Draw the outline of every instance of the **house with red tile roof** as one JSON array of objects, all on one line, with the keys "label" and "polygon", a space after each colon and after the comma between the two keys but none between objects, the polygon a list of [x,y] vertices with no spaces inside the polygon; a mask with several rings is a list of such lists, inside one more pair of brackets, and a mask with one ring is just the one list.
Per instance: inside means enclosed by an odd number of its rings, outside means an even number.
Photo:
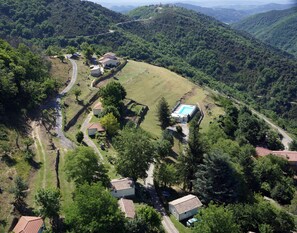
[{"label": "house with red tile roof", "polygon": [[97,102],[93,108],[93,115],[97,116],[100,115],[100,114],[103,110],[103,106],[101,102]]},{"label": "house with red tile roof", "polygon": [[14,227],[13,232],[16,233],[42,233],[45,227],[43,219],[41,217],[23,216],[19,219],[19,220],[16,226]]},{"label": "house with red tile roof", "polygon": [[259,157],[263,157],[268,155],[270,154],[281,157],[288,160],[289,164],[292,166],[297,166],[297,151],[274,151],[261,147],[256,147],[256,152]]},{"label": "house with red tile roof", "polygon": [[90,136],[95,136],[97,132],[98,133],[104,133],[106,131],[104,127],[99,123],[89,123],[88,127],[87,128],[89,137]]}]

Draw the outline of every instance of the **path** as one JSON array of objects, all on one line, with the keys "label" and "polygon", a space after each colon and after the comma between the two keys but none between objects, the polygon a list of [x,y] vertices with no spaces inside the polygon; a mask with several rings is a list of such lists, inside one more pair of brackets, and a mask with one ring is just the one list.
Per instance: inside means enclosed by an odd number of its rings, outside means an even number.
[{"label": "path", "polygon": [[81,129],[79,129],[83,132],[84,136],[84,139],[83,139],[86,144],[90,147],[94,149],[94,150],[98,155],[101,159],[102,161],[103,159],[103,157],[101,153],[96,145],[89,137],[87,133],[87,129],[88,125],[92,118],[93,114],[94,113],[90,112],[87,117],[84,121],[82,125],[81,124]]},{"label": "path", "polygon": [[56,110],[57,115],[56,120],[56,130],[57,136],[60,140],[61,144],[61,146],[67,149],[73,149],[75,146],[75,144],[64,135],[63,126],[63,120],[61,104],[61,100],[63,96],[71,90],[75,83],[77,79],[77,65],[75,61],[71,59],[69,59],[71,63],[73,68],[72,71],[72,76],[71,80],[65,89],[58,94],[53,104],[53,106]]},{"label": "path", "polygon": [[149,169],[147,172],[148,175],[145,181],[145,185],[147,189],[150,194],[151,198],[155,208],[156,209],[159,211],[162,217],[162,224],[164,228],[167,233],[179,233],[179,232],[175,227],[171,220],[167,214],[158,196],[154,186],[153,174],[154,168],[154,164],[151,164]]}]

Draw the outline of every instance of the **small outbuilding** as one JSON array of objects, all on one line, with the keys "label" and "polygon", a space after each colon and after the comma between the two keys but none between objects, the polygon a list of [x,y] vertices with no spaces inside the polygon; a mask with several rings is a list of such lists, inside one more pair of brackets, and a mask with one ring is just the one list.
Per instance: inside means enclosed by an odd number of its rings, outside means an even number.
[{"label": "small outbuilding", "polygon": [[98,116],[100,115],[103,110],[103,107],[101,102],[100,102],[96,103],[96,104],[93,109],[93,115]]},{"label": "small outbuilding", "polygon": [[89,67],[91,68],[91,76],[95,77],[99,77],[100,76],[104,73],[104,68],[98,65],[94,66]]},{"label": "small outbuilding", "polygon": [[97,132],[98,133],[104,133],[106,131],[104,127],[99,123],[90,123],[88,126],[87,131],[88,129],[88,135],[91,136],[95,136]]},{"label": "small outbuilding", "polygon": [[135,215],[135,209],[134,204],[132,200],[128,200],[128,199],[121,198],[118,202],[118,204],[121,210],[125,215],[126,218],[129,218],[134,219]]},{"label": "small outbuilding", "polygon": [[115,179],[111,181],[111,195],[117,198],[127,197],[131,197],[135,196],[135,186],[133,180],[130,178],[124,178],[120,179]]},{"label": "small outbuilding", "polygon": [[43,219],[40,217],[26,216],[22,216],[19,220],[16,226],[14,227],[13,232],[16,233],[41,233],[44,231],[45,227],[45,225]]},{"label": "small outbuilding", "polygon": [[202,204],[198,197],[195,196],[190,194],[191,195],[188,195],[170,202],[169,203],[169,210],[171,214],[175,216],[176,219],[180,221],[191,217],[197,214],[200,207],[202,207]]}]

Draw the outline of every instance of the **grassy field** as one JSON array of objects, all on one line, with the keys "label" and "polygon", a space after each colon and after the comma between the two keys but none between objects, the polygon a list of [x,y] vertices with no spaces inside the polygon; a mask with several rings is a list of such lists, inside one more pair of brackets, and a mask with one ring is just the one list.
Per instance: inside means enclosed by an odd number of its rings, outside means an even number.
[{"label": "grassy field", "polygon": [[170,218],[174,225],[177,229],[179,232],[180,233],[192,233],[193,231],[189,228],[188,228],[181,223],[172,215],[170,215]]},{"label": "grassy field", "polygon": [[60,87],[60,90],[64,89],[66,81],[70,79],[71,79],[71,71],[72,67],[71,62],[65,59],[64,63],[61,62],[60,59],[56,58],[50,58],[49,60],[51,63],[50,75],[56,80]]},{"label": "grassy field", "polygon": [[180,98],[184,98],[184,102],[188,104],[198,104],[204,111],[207,105],[209,110],[205,112],[205,118],[201,126],[202,127],[202,131],[206,129],[213,118],[223,113],[223,110],[215,104],[213,99],[211,97],[210,99],[211,93],[194,84],[188,80],[166,69],[150,65],[146,63],[131,61],[129,61],[127,65],[117,75],[117,77],[127,91],[127,97],[136,101],[149,107],[149,111],[141,125],[143,129],[151,133],[155,137],[160,136],[161,130],[158,124],[159,124],[156,117],[156,107],[159,100],[164,96],[172,109],[176,103]]}]

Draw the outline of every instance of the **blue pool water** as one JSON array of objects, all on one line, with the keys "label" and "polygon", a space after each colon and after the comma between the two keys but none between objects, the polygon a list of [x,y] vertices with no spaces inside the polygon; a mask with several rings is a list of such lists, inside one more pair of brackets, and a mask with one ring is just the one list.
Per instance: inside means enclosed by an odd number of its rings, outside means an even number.
[{"label": "blue pool water", "polygon": [[179,108],[178,114],[185,115],[191,115],[192,111],[193,113],[194,107],[190,106],[183,106],[180,110]]}]

